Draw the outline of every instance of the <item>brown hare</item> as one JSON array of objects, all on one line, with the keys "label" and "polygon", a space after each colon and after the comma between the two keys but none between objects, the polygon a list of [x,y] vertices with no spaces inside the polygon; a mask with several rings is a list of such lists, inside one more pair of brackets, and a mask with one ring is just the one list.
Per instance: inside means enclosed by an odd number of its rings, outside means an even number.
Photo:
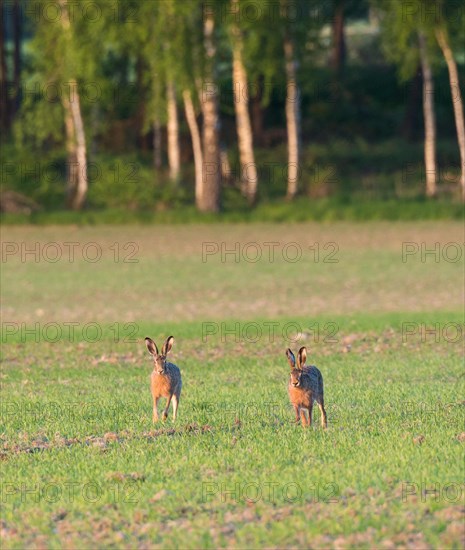
[{"label": "brown hare", "polygon": [[166,361],[166,357],[173,345],[174,338],[171,335],[164,344],[160,355],[158,349],[154,341],[148,337],[145,338],[147,348],[153,358],[154,364],[154,368],[151,377],[151,390],[153,401],[153,422],[158,422],[158,412],[157,408],[158,400],[162,397],[167,397],[167,402],[162,417],[164,422],[168,415],[168,411],[171,401],[173,401],[173,421],[176,420],[177,411],[179,403],[182,385],[181,374],[179,368],[175,365]]},{"label": "brown hare", "polygon": [[[321,415],[321,424],[323,428],[327,428],[327,418],[324,406],[324,399],[323,378],[321,372],[314,366],[305,366],[307,356],[306,347],[301,347],[298,353],[297,362],[293,353],[289,348],[286,353],[291,369],[290,378],[288,386],[288,393],[296,415],[295,422],[298,423],[300,418],[302,426],[311,425],[312,417],[313,402],[316,401],[320,409]],[[304,411],[308,410],[308,420]]]}]

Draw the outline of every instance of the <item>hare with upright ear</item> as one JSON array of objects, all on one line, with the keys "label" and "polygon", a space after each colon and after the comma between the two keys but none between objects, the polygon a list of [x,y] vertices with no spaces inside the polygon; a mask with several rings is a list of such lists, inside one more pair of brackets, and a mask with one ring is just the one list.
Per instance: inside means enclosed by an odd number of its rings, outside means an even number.
[{"label": "hare with upright ear", "polygon": [[[324,399],[323,378],[321,372],[314,366],[305,366],[307,355],[305,347],[301,347],[298,353],[297,362],[293,353],[288,347],[286,353],[291,369],[290,377],[288,385],[288,393],[295,412],[295,422],[298,423],[300,418],[303,427],[306,425],[310,426],[312,421],[312,412],[314,400],[318,404],[321,414],[321,424],[323,428],[327,428],[327,421],[326,412],[324,406]],[[308,420],[304,411],[308,410]]]},{"label": "hare with upright ear", "polygon": [[167,397],[167,402],[162,417],[164,422],[168,415],[168,411],[171,401],[173,402],[173,421],[176,420],[177,411],[180,399],[182,384],[180,369],[175,365],[166,361],[166,357],[173,345],[174,338],[171,335],[166,341],[162,348],[161,354],[158,353],[158,349],[154,341],[148,337],[145,338],[146,346],[153,358],[154,364],[154,368],[151,377],[151,390],[153,401],[153,422],[158,422],[158,412],[157,408],[158,400],[162,397]]}]

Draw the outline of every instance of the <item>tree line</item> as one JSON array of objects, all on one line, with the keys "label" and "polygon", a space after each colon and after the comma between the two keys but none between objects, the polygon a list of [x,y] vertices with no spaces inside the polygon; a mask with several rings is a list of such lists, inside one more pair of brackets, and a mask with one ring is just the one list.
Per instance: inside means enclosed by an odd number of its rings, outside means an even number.
[{"label": "tree line", "polygon": [[[396,64],[400,80],[409,80],[421,74],[424,130],[425,194],[431,198],[437,194],[436,131],[433,72],[444,62],[448,70],[460,161],[462,195],[465,199],[465,136],[463,107],[456,59],[464,38],[464,8],[460,2],[441,0],[370,0],[141,0],[137,2],[112,0],[75,1],[71,0],[0,0],[0,58],[2,86],[0,120],[2,135],[20,142],[28,141],[46,147],[60,145],[66,150],[67,166],[66,196],[69,208],[79,210],[85,205],[88,189],[88,163],[92,155],[90,138],[107,119],[115,117],[117,108],[111,93],[121,66],[131,72],[131,79],[140,94],[139,112],[144,133],[152,136],[153,162],[156,170],[163,169],[162,142],[166,138],[167,163],[170,182],[177,186],[182,175],[180,135],[181,120],[187,125],[195,170],[195,204],[200,212],[218,212],[221,207],[222,171],[227,170],[221,138],[220,94],[219,75],[229,71],[232,84],[230,107],[234,115],[241,191],[250,205],[256,204],[261,183],[255,157],[260,131],[260,112],[274,91],[264,83],[280,82],[285,90],[284,113],[287,150],[286,197],[290,201],[298,194],[302,152],[300,86],[302,72],[326,56],[336,82],[347,72],[345,28],[348,19],[362,17],[376,18],[386,61]],[[83,89],[92,94],[94,84],[96,100],[83,108]],[[51,102],[43,90],[60,90]],[[23,92],[25,87],[40,90],[37,94]],[[329,40],[325,39],[325,30],[329,30]]]}]

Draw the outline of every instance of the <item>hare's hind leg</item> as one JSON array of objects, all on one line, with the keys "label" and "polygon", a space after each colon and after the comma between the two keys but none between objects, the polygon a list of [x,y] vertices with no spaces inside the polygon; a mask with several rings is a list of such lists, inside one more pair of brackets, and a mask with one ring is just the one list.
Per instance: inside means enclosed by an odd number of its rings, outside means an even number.
[{"label": "hare's hind leg", "polygon": [[312,425],[312,418],[313,404],[313,400],[312,400],[308,409],[308,421],[307,425],[310,426]]},{"label": "hare's hind leg", "polygon": [[300,411],[300,417],[302,426],[304,427],[310,424],[309,423],[309,422],[306,415],[306,410],[303,408],[301,408]]},{"label": "hare's hind leg", "polygon": [[327,417],[326,412],[324,406],[324,399],[322,395],[317,401],[320,410],[321,416],[321,425],[323,428],[327,428]]}]

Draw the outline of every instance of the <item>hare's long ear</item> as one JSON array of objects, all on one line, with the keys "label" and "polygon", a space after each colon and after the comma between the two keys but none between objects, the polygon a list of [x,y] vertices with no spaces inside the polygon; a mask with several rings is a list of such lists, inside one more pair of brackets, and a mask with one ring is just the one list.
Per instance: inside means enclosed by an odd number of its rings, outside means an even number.
[{"label": "hare's long ear", "polygon": [[295,368],[295,357],[292,351],[288,348],[286,351],[286,355],[291,369]]},{"label": "hare's long ear", "polygon": [[162,355],[166,355],[165,356],[169,353],[172,348],[173,342],[174,342],[174,338],[173,336],[169,336],[163,346],[162,351]]},{"label": "hare's long ear", "polygon": [[305,365],[307,357],[307,352],[305,347],[301,347],[298,353],[298,358],[297,360],[298,368],[302,370]]},{"label": "hare's long ear", "polygon": [[155,343],[151,338],[147,337],[146,336],[145,341],[146,345],[149,352],[153,355],[158,355],[158,349]]}]

